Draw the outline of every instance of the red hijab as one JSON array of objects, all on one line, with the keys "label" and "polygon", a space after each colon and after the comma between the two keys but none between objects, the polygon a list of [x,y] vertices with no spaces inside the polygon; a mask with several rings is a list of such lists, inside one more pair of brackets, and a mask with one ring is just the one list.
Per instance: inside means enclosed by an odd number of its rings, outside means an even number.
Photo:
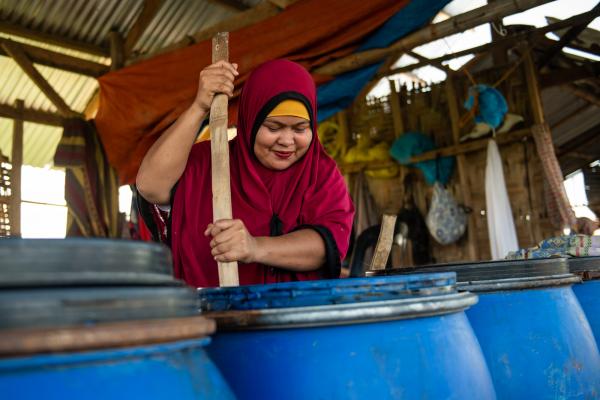
[{"label": "red hijab", "polygon": [[[230,142],[230,169],[233,218],[242,220],[252,236],[268,236],[288,233],[298,229],[313,228],[325,239],[328,263],[315,271],[299,273],[257,264],[239,264],[240,285],[339,277],[339,266],[347,251],[354,209],[344,181],[334,162],[325,152],[318,139],[316,120],[316,88],[311,76],[302,66],[287,60],[274,60],[261,65],[250,76],[244,86],[240,100],[236,138]],[[204,236],[203,232],[212,220],[212,206],[210,142],[202,142],[193,146],[184,172],[178,183],[172,204],[171,239],[175,275],[189,284],[198,287],[218,286],[218,270],[209,245],[210,239]],[[297,99],[305,104],[311,117],[313,139],[306,154],[286,170],[278,171],[268,169],[258,162],[253,150],[256,132],[270,111],[280,102],[287,99]]]}]

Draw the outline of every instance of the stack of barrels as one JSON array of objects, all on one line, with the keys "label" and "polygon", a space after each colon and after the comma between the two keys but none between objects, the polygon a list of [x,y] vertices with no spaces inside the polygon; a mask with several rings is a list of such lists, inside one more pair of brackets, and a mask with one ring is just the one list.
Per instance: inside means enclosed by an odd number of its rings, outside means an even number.
[{"label": "stack of barrels", "polygon": [[600,266],[600,259],[553,259],[470,263],[371,271],[366,278],[199,290],[201,312],[217,322],[217,332],[207,350],[239,399],[369,398],[488,399],[591,399],[600,397],[600,355],[586,313],[597,330]]},{"label": "stack of barrels", "polygon": [[196,291],[171,278],[170,252],[161,246],[127,241],[69,239],[65,240],[34,240],[6,239],[0,241],[0,394],[4,399],[103,399],[128,398],[227,399],[233,396],[218,370],[206,355],[205,349],[215,328],[214,322],[198,315]]},{"label": "stack of barrels", "polygon": [[171,277],[170,252],[161,246],[123,241],[67,240],[0,240],[0,392],[3,398],[80,398],[277,399],[591,399],[600,397],[600,356],[594,334],[600,339],[600,314],[599,310],[600,258],[531,260],[452,264],[370,271],[368,277],[223,288],[192,289]]}]

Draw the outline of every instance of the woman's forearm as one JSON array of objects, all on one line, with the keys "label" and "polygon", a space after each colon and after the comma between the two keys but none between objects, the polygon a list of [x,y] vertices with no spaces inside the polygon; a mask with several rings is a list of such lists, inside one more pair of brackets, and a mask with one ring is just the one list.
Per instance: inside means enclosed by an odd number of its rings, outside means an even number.
[{"label": "woman's forearm", "polygon": [[325,244],[321,236],[315,231],[311,229],[303,229],[280,236],[270,237],[255,237],[257,249],[254,261],[261,264],[278,267],[298,272],[315,270],[321,267],[325,261],[326,251]]},{"label": "woman's forearm", "polygon": [[206,116],[206,112],[194,102],[176,121],[170,128],[165,131],[149,150],[144,158],[137,174],[136,183],[137,189],[147,201],[157,204],[169,204],[171,190],[184,171],[191,148],[194,143],[198,129],[202,121]]}]

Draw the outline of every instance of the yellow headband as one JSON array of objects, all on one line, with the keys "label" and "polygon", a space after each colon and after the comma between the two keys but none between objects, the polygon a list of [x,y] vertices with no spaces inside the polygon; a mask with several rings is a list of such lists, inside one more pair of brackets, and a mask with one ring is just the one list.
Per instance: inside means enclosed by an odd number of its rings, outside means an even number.
[{"label": "yellow headband", "polygon": [[305,119],[310,121],[308,111],[303,103],[297,100],[284,100],[277,105],[268,115],[267,117],[284,116],[293,116]]}]

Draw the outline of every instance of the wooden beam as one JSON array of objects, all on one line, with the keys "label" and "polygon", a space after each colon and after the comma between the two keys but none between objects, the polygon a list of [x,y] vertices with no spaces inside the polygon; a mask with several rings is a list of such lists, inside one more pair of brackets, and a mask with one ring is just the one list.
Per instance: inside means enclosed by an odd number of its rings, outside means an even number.
[{"label": "wooden beam", "polygon": [[6,51],[28,76],[39,88],[57,108],[60,114],[66,117],[74,117],[78,115],[68,106],[62,98],[46,80],[34,66],[22,49],[17,43],[9,41],[4,41],[1,46]]},{"label": "wooden beam", "polygon": [[[132,64],[166,53],[212,38],[217,32],[232,32],[257,23],[268,18],[276,15],[284,10],[270,1],[263,1],[256,6],[243,12],[237,14],[223,21],[219,22],[192,35],[187,36],[186,38],[180,41],[153,52],[146,55],[142,55],[134,59],[130,60]],[[287,0],[283,5],[287,4],[289,6],[299,0]]]},{"label": "wooden beam", "polygon": [[[34,63],[75,73],[93,77],[99,77],[108,71],[108,66],[102,64],[57,52],[26,44],[18,43],[29,59]],[[8,39],[0,38],[0,55],[9,56],[9,54],[5,51],[1,45],[6,42],[17,43]]]},{"label": "wooden beam", "polygon": [[586,101],[591,104],[595,105],[596,107],[600,107],[600,97],[596,95],[578,87],[575,85],[572,84],[563,86],[570,91],[576,96]]},{"label": "wooden beam", "polygon": [[543,88],[562,85],[575,82],[581,80],[596,78],[600,77],[600,62],[590,62],[580,66],[571,68],[565,68],[551,71],[551,72],[539,74],[539,85]]},{"label": "wooden beam", "polygon": [[[495,42],[491,42],[483,45],[434,58],[424,61],[402,67],[394,68],[381,68],[376,75],[374,79],[375,81],[387,76],[411,71],[434,63],[438,63],[467,55],[474,54],[482,55],[485,52],[499,47],[506,48],[513,46],[519,42],[523,41],[540,40],[544,40],[544,35],[549,32],[559,29],[577,24],[591,16],[591,12],[586,12],[544,27],[538,28],[534,28],[505,37]],[[405,52],[400,52],[398,56]]]},{"label": "wooden beam", "polygon": [[[490,138],[486,138],[474,140],[426,152],[411,158],[409,162],[413,163],[437,159],[435,158],[442,157],[455,156],[481,150],[485,149]],[[504,134],[497,135],[495,139],[498,145],[508,144],[516,141],[520,141],[527,137],[531,136],[531,131],[528,129],[524,129]]]},{"label": "wooden beam", "polygon": [[432,60],[421,55],[413,51],[408,51],[407,54],[421,62],[427,63],[432,66],[448,74],[451,74],[455,72],[449,68],[450,67],[444,65],[437,61]]},{"label": "wooden beam", "polygon": [[208,0],[218,5],[223,6],[233,11],[245,11],[251,7],[249,6],[240,0]]},{"label": "wooden beam", "polygon": [[325,75],[337,75],[370,65],[382,60],[395,52],[401,51],[405,52],[423,44],[454,34],[459,33],[487,22],[493,19],[497,19],[550,2],[550,0],[523,0],[519,1],[506,1],[489,4],[438,23],[429,25],[397,41],[387,48],[369,50],[349,55],[318,68],[313,72]]},{"label": "wooden beam", "polygon": [[124,48],[125,60],[132,54],[134,48],[164,3],[164,0],[145,0],[140,14],[129,31],[125,40]]},{"label": "wooden beam", "polygon": [[[459,144],[460,136],[460,115],[458,105],[458,99],[456,95],[454,80],[451,74],[447,76],[445,86],[453,140],[456,146]],[[467,163],[464,154],[457,154],[456,158],[457,162],[457,171],[463,199],[463,203],[468,206],[472,206],[472,201],[471,192],[467,177]],[[468,213],[467,248],[468,256],[471,261],[479,260],[479,255],[477,239],[477,218],[476,213]]]},{"label": "wooden beam", "polygon": [[396,88],[395,81],[389,79],[388,81],[390,88],[389,103],[390,103],[394,129],[394,133],[396,138],[400,137],[405,131],[403,121],[401,110],[401,106],[400,101],[399,94]]},{"label": "wooden beam", "polygon": [[565,34],[561,36],[560,40],[547,50],[538,61],[538,67],[541,71],[556,55],[562,51],[562,49],[578,36],[600,13],[600,2],[587,13],[590,14],[584,21],[576,26],[571,27]]},{"label": "wooden beam", "polygon": [[124,42],[122,37],[118,31],[114,30],[110,31],[108,36],[110,45],[110,51],[111,63],[110,70],[116,70],[121,68],[124,66],[125,60]]},{"label": "wooden beam", "polygon": [[564,124],[576,117],[579,117],[581,113],[588,109],[588,108],[592,106],[592,105],[586,102],[582,104],[582,105],[571,112],[552,125],[551,126],[552,130],[559,127]]},{"label": "wooden beam", "polygon": [[46,33],[23,27],[19,25],[4,21],[0,21],[0,32],[6,33],[12,35],[30,39],[70,49],[79,51],[90,54],[107,57],[109,53],[108,49],[97,45],[79,41],[56,35]]},{"label": "wooden beam", "polygon": [[21,168],[23,164],[23,134],[24,136],[22,113],[24,108],[24,104],[23,100],[16,100],[15,107],[21,118],[17,118],[13,120],[13,130],[11,163],[12,167],[11,174],[11,195],[10,214],[11,236],[17,237],[21,237]]},{"label": "wooden beam", "polygon": [[[413,157],[408,161],[412,164],[419,162],[433,160],[439,157],[449,157],[484,150],[487,146],[489,138],[483,138],[429,151]],[[399,164],[394,161],[387,161],[385,162],[355,163],[349,164],[341,164],[340,169],[345,173],[350,173],[357,172],[366,168],[371,169],[385,169]],[[531,132],[528,128],[504,134],[498,134],[495,139],[499,146],[512,143],[518,141],[522,141],[531,136]]]},{"label": "wooden beam", "polygon": [[37,123],[45,125],[62,127],[64,124],[64,118],[58,114],[42,111],[24,108],[23,110],[19,110],[14,106],[4,104],[0,104],[0,117],[12,119],[21,119],[27,122]]}]

